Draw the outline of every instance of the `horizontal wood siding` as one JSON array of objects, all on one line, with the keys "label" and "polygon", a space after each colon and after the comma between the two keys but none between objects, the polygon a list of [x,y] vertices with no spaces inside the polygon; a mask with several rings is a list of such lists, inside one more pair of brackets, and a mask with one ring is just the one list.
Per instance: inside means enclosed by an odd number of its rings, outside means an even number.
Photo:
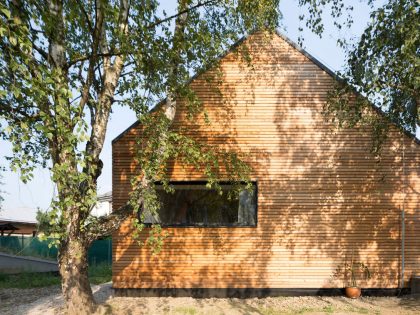
[{"label": "horizontal wood siding", "polygon": [[[241,153],[252,167],[252,179],[258,183],[258,226],[253,228],[165,228],[169,235],[160,253],[153,256],[147,246],[140,247],[132,238],[132,227],[129,220],[113,235],[113,287],[120,288],[325,288],[342,286],[344,282],[331,278],[337,265],[350,260],[352,254],[369,266],[373,275],[371,281],[361,283],[368,287],[396,288],[399,284],[401,265],[401,208],[406,211],[405,285],[414,272],[420,273],[420,213],[419,194],[420,190],[419,145],[393,127],[379,159],[370,154],[371,140],[369,130],[353,129],[339,130],[324,121],[322,113],[328,90],[334,85],[334,79],[305,56],[278,36],[268,37],[261,33],[252,36],[243,44],[249,47],[253,67],[247,66],[240,53],[232,52],[221,60],[220,71],[212,70],[196,78],[191,84],[201,101],[212,124],[207,125],[201,116],[192,122],[188,120],[181,100],[173,128],[189,126],[188,135],[200,141]],[[137,126],[113,144],[113,205],[115,209],[124,204],[130,190],[130,178],[134,173],[135,163],[133,158],[136,140],[142,134]],[[172,180],[204,180],[202,173],[174,161],[169,169]],[[209,77],[213,79],[213,83],[206,82]]]}]

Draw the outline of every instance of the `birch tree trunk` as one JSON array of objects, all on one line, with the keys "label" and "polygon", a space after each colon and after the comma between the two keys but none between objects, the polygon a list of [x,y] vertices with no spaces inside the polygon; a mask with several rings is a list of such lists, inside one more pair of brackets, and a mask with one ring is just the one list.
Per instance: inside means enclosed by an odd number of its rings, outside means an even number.
[{"label": "birch tree trunk", "polygon": [[[86,145],[86,158],[83,172],[89,176],[76,190],[72,187],[65,187],[61,193],[59,188],[59,197],[62,202],[68,197],[72,199],[80,194],[79,208],[72,207],[63,209],[63,215],[66,227],[66,235],[61,241],[59,248],[59,268],[62,279],[62,293],[65,299],[67,312],[71,314],[92,314],[97,306],[94,300],[88,277],[88,250],[91,243],[99,237],[109,235],[124,218],[126,214],[117,219],[113,215],[99,222],[93,227],[85,227],[85,221],[89,214],[90,207],[88,191],[96,191],[97,185],[97,178],[101,175],[102,163],[99,158],[104,142],[114,94],[124,65],[125,55],[117,55],[112,63],[110,57],[103,57],[103,87],[98,93],[98,99],[96,103],[87,105],[93,108],[92,126],[90,138]],[[101,0],[96,0],[96,21],[92,44],[92,55],[89,61],[87,77],[80,102],[81,107],[88,103],[89,95],[96,64],[97,52],[104,53],[106,45],[106,36],[103,28],[105,16],[105,8]],[[120,0],[119,31],[123,34],[128,33],[128,21],[129,5],[128,0]],[[68,154],[64,154],[58,163],[65,163],[72,164]],[[68,172],[75,175],[79,172],[75,166]],[[57,45],[51,45],[51,50],[60,52],[63,50],[54,48]],[[52,1],[52,8],[57,9],[57,4]]]},{"label": "birch tree trunk", "polygon": [[[7,0],[0,4],[0,32],[6,35],[0,38],[0,88],[0,116],[6,118],[7,128],[0,124],[0,136],[13,142],[13,157],[11,165],[24,171],[21,177],[24,181],[30,180],[34,168],[39,165],[50,168],[58,195],[53,200],[48,214],[50,235],[59,239],[59,270],[62,277],[62,291],[69,314],[91,314],[96,308],[88,277],[87,251],[94,240],[111,234],[137,209],[142,197],[137,193],[151,188],[159,168],[165,161],[170,151],[171,127],[177,111],[177,98],[183,90],[182,84],[188,74],[187,68],[193,54],[186,56],[191,47],[209,48],[210,43],[199,39],[214,35],[218,27],[222,30],[231,25],[225,21],[201,19],[198,9],[221,4],[220,9],[213,10],[215,15],[232,12],[237,14],[237,5],[213,0],[200,1],[178,0],[177,14],[159,19],[157,2],[120,0],[112,1],[99,0],[79,1],[47,0],[43,6],[39,1]],[[167,101],[161,106],[158,119],[162,118],[152,141],[156,159],[151,159],[143,169],[132,197],[123,208],[105,217],[95,218],[89,215],[96,200],[97,180],[102,170],[101,154],[113,103],[118,102],[130,106],[143,116],[146,104],[166,91]],[[154,95],[146,102],[138,101],[143,88]],[[187,19],[190,24],[202,23],[211,27],[187,28]],[[197,54],[197,64],[204,63],[204,55]],[[239,6],[239,10],[252,11],[253,6]],[[216,40],[218,46],[223,47],[227,42]],[[234,23],[244,27],[241,18]],[[175,23],[174,33],[170,31],[173,19]],[[208,56],[215,54],[212,48]],[[198,37],[203,32],[208,35]]]},{"label": "birch tree trunk", "polygon": [[68,314],[78,314],[85,315],[94,313],[96,307],[88,277],[88,262],[87,255],[89,244],[75,235],[69,237],[67,242],[60,247],[59,260],[59,268],[62,279],[62,292],[65,302]]},{"label": "birch tree trunk", "polygon": [[[182,42],[183,44],[184,32],[188,17],[188,13],[186,9],[188,8],[188,0],[180,0],[178,4],[178,12],[184,12],[177,17],[175,21],[175,26],[172,44],[172,59],[168,66],[168,85],[166,91],[166,99],[161,109],[164,117],[167,121],[166,126],[165,124],[166,129],[162,130],[158,140],[158,146],[157,151],[160,153],[156,156],[162,157],[167,145],[168,133],[176,114],[177,106],[176,83],[180,65],[182,60],[181,55],[183,51]],[[142,189],[147,190],[151,183],[153,174],[146,174],[142,169],[142,175],[139,183]],[[156,165],[158,165],[162,162],[160,161],[156,161]]]}]

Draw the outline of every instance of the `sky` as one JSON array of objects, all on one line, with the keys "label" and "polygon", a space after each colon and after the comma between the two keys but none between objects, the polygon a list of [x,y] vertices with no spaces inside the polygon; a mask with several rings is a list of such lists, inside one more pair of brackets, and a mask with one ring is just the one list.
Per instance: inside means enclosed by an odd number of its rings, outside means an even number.
[{"label": "sky", "polygon": [[[35,221],[35,215],[37,208],[44,210],[48,209],[55,190],[50,178],[49,170],[37,169],[34,173],[34,178],[29,184],[23,184],[19,179],[19,174],[8,170],[3,173],[3,184],[0,188],[3,192],[4,201],[2,205],[3,209],[0,213],[0,218],[30,221]],[[365,4],[354,0],[345,2],[354,6],[353,16],[354,22],[352,28],[339,32],[333,25],[333,20],[326,14],[324,19],[325,31],[321,39],[307,30],[303,30],[304,42],[304,48],[311,54],[335,72],[342,69],[345,64],[345,55],[342,49],[336,46],[337,38],[356,39],[361,34],[369,21],[370,8]],[[101,158],[104,163],[103,173],[98,180],[98,193],[101,194],[112,190],[112,163],[111,159],[112,153],[111,141],[122,132],[136,120],[135,113],[125,107],[116,107],[111,115],[104,147]],[[281,31],[296,43],[300,34],[298,28],[305,25],[297,19],[304,9],[298,7],[295,0],[283,0],[280,5],[283,16]],[[8,165],[4,157],[11,154],[11,145],[4,141],[0,140],[0,165]],[[161,1],[162,9],[169,13],[174,12],[175,6],[175,1]]]}]

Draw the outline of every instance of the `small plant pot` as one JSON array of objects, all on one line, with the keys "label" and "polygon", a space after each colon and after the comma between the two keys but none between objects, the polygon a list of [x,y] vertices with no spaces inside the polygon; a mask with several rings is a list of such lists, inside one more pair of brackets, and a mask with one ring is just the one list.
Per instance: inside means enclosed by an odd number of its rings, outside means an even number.
[{"label": "small plant pot", "polygon": [[355,299],[359,298],[361,295],[361,288],[357,287],[346,287],[345,290],[345,294],[348,298]]}]

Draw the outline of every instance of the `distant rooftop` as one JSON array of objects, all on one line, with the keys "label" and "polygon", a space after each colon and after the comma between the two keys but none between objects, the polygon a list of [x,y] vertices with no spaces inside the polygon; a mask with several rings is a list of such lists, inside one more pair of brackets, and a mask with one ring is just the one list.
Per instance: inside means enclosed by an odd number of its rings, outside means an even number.
[{"label": "distant rooftop", "polygon": [[13,223],[30,224],[37,224],[37,221],[31,221],[21,220],[11,219],[0,217],[0,223]]},{"label": "distant rooftop", "polygon": [[35,208],[23,207],[19,207],[17,208],[5,208],[0,211],[0,221],[16,221],[28,223],[36,223],[36,213],[37,209]]}]

